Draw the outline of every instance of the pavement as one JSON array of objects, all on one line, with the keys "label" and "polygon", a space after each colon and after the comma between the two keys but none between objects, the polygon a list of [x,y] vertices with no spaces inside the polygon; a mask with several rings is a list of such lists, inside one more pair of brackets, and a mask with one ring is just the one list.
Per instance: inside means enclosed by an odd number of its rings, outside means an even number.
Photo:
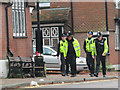
[{"label": "pavement", "polygon": [[102,76],[102,73],[99,74],[99,77],[91,77],[90,78],[89,73],[81,73],[76,75],[78,76],[74,77],[66,76],[64,77],[60,75],[62,74],[47,74],[47,76],[45,77],[29,78],[23,78],[25,79],[20,78],[16,78],[4,79],[0,79],[0,86],[3,88],[18,88],[23,87],[30,86],[31,81],[35,81],[36,82],[40,85],[51,84],[64,83],[79,82],[89,81],[100,80],[114,79],[118,79],[119,73],[120,72],[107,72],[107,76],[105,77]]}]

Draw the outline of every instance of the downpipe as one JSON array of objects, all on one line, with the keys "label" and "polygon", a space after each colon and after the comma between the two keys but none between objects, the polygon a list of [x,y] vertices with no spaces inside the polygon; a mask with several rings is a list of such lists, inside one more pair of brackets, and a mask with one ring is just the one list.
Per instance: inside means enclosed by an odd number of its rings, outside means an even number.
[{"label": "downpipe", "polygon": [[12,6],[13,4],[14,3],[10,3],[5,7],[6,17],[6,29],[7,41],[7,54],[11,56],[12,57],[13,57],[13,53],[10,51],[9,44],[9,31],[8,18],[8,8]]}]

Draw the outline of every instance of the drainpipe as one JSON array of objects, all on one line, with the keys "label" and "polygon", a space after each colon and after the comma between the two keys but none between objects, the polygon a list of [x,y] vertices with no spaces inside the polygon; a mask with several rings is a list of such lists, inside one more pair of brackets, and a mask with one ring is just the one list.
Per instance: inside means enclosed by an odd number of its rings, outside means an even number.
[{"label": "drainpipe", "polygon": [[[108,26],[108,9],[107,4],[107,0],[105,0],[105,8],[106,20],[106,31],[109,31]],[[109,48],[109,36],[107,36],[107,40],[108,46]],[[108,55],[110,55],[109,50],[108,51]]]},{"label": "drainpipe", "polygon": [[74,26],[73,13],[73,5],[72,0],[71,1],[71,16],[72,28],[72,33],[74,36]]},{"label": "drainpipe", "polygon": [[8,9],[11,5],[12,6],[13,3],[9,3],[5,8],[6,16],[6,29],[7,41],[7,51],[8,55],[13,56],[13,55],[9,48],[9,31],[8,18]]}]

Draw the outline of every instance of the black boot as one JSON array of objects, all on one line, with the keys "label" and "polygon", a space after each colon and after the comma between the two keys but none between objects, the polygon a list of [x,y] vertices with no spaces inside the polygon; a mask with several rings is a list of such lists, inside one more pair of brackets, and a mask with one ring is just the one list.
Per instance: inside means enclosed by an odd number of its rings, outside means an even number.
[{"label": "black boot", "polygon": [[92,77],[94,77],[94,74],[89,75]]},{"label": "black boot", "polygon": [[64,72],[62,75],[63,76],[65,76]]},{"label": "black boot", "polygon": [[68,76],[69,76],[69,74],[65,74]]},{"label": "black boot", "polygon": [[97,77],[98,77],[98,74],[95,73],[94,76]]},{"label": "black boot", "polygon": [[106,77],[106,75],[103,75],[103,77]]},{"label": "black boot", "polygon": [[70,76],[72,77],[76,77],[76,74],[72,75]]}]

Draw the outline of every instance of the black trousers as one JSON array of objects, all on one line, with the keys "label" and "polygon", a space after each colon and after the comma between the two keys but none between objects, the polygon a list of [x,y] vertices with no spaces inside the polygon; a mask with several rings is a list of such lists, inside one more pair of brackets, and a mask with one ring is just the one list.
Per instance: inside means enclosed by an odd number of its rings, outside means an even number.
[{"label": "black trousers", "polygon": [[96,74],[98,74],[100,69],[100,62],[101,60],[102,67],[102,71],[103,75],[106,75],[106,57],[101,55],[97,55],[96,58]]},{"label": "black trousers", "polygon": [[66,71],[65,68],[66,70],[65,66],[66,64],[63,53],[61,53],[61,59],[60,57],[61,63],[61,68],[62,74],[66,74]]},{"label": "black trousers", "polygon": [[86,63],[87,61],[88,68],[90,72],[90,74],[94,74],[94,65],[95,67],[94,63],[94,59],[92,57],[91,53],[87,53],[86,58]]},{"label": "black trousers", "polygon": [[71,74],[74,75],[76,75],[76,55],[74,54],[69,54],[67,55],[66,64],[66,73],[69,73],[69,64],[71,69]]}]

